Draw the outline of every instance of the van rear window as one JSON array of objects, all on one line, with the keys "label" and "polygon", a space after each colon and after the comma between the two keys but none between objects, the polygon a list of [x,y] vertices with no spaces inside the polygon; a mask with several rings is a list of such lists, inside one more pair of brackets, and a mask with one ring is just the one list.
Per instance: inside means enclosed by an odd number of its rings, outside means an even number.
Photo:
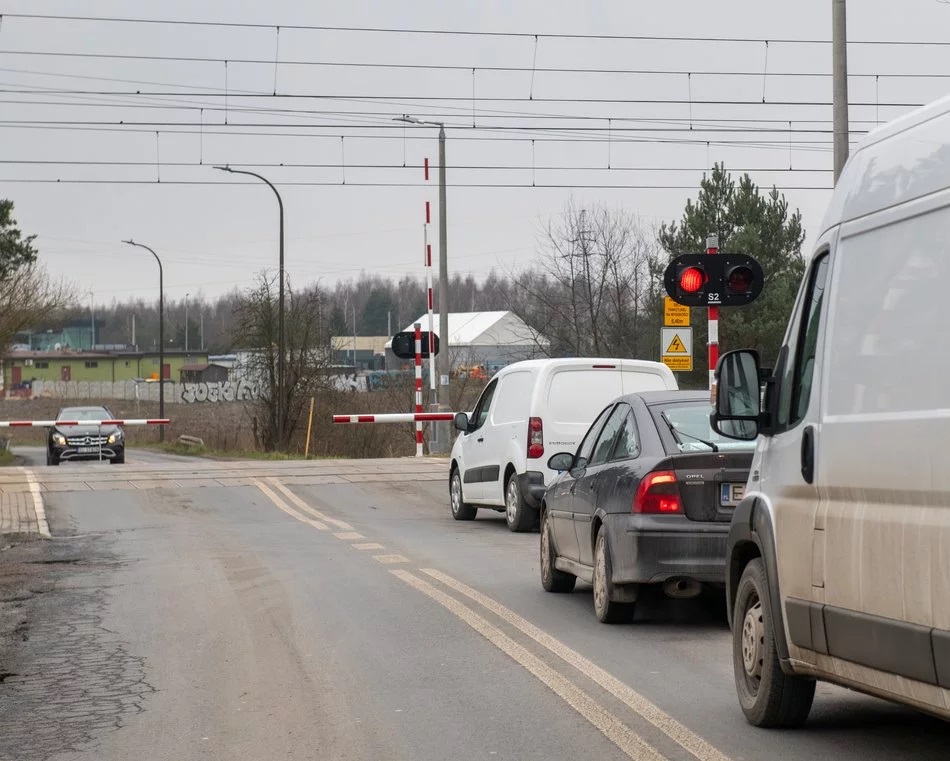
[{"label": "van rear window", "polygon": [[606,404],[623,394],[624,390],[620,372],[606,370],[581,369],[577,370],[563,370],[555,373],[552,377],[548,393],[548,413],[553,423],[569,423],[589,425]]}]

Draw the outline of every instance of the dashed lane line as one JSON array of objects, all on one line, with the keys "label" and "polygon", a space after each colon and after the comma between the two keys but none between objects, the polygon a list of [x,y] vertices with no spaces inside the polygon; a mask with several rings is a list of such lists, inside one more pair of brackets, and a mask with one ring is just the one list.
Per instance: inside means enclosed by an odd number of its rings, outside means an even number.
[{"label": "dashed lane line", "polygon": [[382,544],[374,542],[368,542],[366,543],[358,543],[350,545],[355,549],[364,551],[371,550],[381,550],[385,548]]},{"label": "dashed lane line", "polygon": [[583,656],[498,602],[448,575],[434,569],[421,569],[421,571],[479,604],[513,626],[538,644],[568,663],[656,727],[700,761],[731,761],[723,753],[621,681]]},{"label": "dashed lane line", "polygon": [[357,532],[353,531],[349,531],[347,532],[339,532],[333,535],[337,538],[346,541],[354,541],[358,540],[365,539],[365,536]]},{"label": "dashed lane line", "polygon": [[373,558],[383,564],[394,564],[407,563],[409,562],[408,558],[398,554],[381,554],[379,555],[374,555]]},{"label": "dashed lane line", "polygon": [[480,634],[543,683],[578,713],[599,730],[627,756],[636,761],[668,761],[658,751],[580,688],[489,622],[453,597],[420,578],[405,570],[391,570],[392,574],[441,605]]}]

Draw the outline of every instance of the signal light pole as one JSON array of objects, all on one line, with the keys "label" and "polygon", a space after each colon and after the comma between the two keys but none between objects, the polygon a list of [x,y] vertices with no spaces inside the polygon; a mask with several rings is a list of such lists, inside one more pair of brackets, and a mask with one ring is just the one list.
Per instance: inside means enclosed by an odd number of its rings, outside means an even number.
[{"label": "signal light pole", "polygon": [[[719,323],[719,308],[717,304],[708,307],[708,350],[709,372],[709,386],[711,394],[715,395],[715,372],[719,355],[719,337],[718,333]],[[718,254],[719,241],[717,235],[709,235],[706,241],[706,252],[709,256]]]}]

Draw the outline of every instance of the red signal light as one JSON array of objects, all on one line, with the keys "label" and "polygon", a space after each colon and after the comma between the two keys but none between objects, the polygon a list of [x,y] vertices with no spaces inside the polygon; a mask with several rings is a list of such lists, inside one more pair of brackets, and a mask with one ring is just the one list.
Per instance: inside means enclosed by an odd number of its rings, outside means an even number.
[{"label": "red signal light", "polygon": [[747,293],[752,287],[754,276],[751,268],[744,266],[738,266],[729,271],[727,278],[727,287],[731,292],[739,294]]},{"label": "red signal light", "polygon": [[692,294],[698,292],[705,285],[707,280],[706,275],[703,269],[699,267],[687,267],[680,273],[679,280],[679,287],[683,292]]}]

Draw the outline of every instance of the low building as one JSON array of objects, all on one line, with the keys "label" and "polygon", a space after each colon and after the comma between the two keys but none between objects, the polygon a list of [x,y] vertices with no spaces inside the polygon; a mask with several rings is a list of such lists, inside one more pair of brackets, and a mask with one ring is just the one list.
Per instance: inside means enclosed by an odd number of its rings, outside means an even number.
[{"label": "low building", "polygon": [[228,367],[213,362],[205,363],[187,364],[182,366],[180,372],[180,383],[199,383],[203,382],[208,383],[227,382],[230,378],[230,372]]},{"label": "low building", "polygon": [[[61,351],[55,352],[19,351],[6,354],[3,359],[3,389],[14,390],[25,387],[35,381],[56,382],[116,382],[139,379],[159,379],[159,352],[84,352]],[[165,351],[164,356],[164,378],[170,380],[179,376],[183,367],[187,365],[208,364],[207,353],[176,351]]]},{"label": "low building", "polygon": [[351,368],[355,371],[381,370],[385,367],[388,336],[356,336],[354,342],[354,336],[337,336],[332,338],[333,358],[333,364],[337,366]]}]

